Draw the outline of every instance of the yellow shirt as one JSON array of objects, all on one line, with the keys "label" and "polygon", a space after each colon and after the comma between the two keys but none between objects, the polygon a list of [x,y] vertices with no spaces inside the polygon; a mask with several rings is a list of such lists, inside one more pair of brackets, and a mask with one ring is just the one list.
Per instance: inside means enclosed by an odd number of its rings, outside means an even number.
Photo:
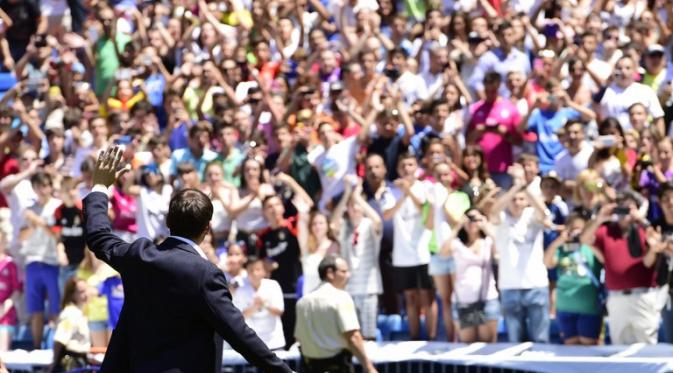
[{"label": "yellow shirt", "polygon": [[[95,322],[98,321],[108,321],[108,316],[107,299],[105,296],[97,295],[89,298],[89,300],[84,307],[84,313],[89,321]],[[101,283],[107,278],[115,274],[116,272],[106,264],[103,263],[104,268],[99,269],[96,273],[92,273],[91,271],[80,268],[77,275],[80,278],[86,280],[88,285],[98,289]]]},{"label": "yellow shirt", "polygon": [[243,9],[236,12],[227,12],[223,14],[222,19],[222,23],[232,26],[237,26],[243,22],[250,24],[254,23],[253,22],[251,14],[248,10]]}]

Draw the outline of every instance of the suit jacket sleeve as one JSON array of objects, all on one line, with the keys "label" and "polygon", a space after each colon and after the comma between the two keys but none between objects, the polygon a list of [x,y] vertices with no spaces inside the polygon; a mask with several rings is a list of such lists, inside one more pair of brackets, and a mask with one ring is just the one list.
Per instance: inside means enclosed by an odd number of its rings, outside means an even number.
[{"label": "suit jacket sleeve", "polygon": [[130,244],[122,240],[112,233],[111,224],[108,214],[108,198],[104,193],[98,192],[91,192],[84,200],[84,222],[86,242],[89,249],[93,251],[96,257],[108,264],[120,273],[123,266],[123,259],[129,251]]},{"label": "suit jacket sleeve", "polygon": [[292,372],[287,365],[268,349],[264,342],[246,324],[243,316],[237,308],[233,305],[224,274],[220,271],[215,269],[205,274],[204,285],[202,289],[206,304],[206,317],[220,335],[238,352],[247,360],[265,372]]}]

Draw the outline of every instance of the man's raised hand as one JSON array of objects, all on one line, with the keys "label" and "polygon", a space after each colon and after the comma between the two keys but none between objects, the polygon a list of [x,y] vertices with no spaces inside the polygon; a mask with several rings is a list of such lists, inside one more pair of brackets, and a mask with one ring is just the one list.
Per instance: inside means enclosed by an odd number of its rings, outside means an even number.
[{"label": "man's raised hand", "polygon": [[100,153],[96,162],[93,174],[93,184],[97,186],[99,184],[109,188],[115,181],[118,178],[125,172],[129,171],[128,167],[118,170],[122,157],[122,151],[118,146],[114,146],[108,148]]}]

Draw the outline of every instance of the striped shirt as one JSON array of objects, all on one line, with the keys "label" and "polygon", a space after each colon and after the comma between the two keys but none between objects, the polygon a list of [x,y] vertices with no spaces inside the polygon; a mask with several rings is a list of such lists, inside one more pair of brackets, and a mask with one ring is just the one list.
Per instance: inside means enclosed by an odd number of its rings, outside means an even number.
[{"label": "striped shirt", "polygon": [[350,222],[346,221],[340,233],[339,239],[342,257],[346,260],[351,272],[351,277],[348,282],[346,290],[352,295],[380,294],[382,291],[382,284],[379,263],[379,254],[380,250],[381,234],[376,232],[373,222],[368,217],[363,217],[362,221],[355,229]]}]

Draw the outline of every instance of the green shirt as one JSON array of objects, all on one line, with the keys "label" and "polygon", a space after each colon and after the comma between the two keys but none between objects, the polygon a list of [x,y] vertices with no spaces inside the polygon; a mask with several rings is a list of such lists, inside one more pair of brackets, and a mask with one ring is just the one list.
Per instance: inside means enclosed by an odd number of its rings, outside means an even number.
[{"label": "green shirt", "polygon": [[[601,311],[598,302],[598,291],[587,271],[588,267],[597,279],[599,279],[602,266],[588,246],[582,245],[577,251],[567,251],[565,244],[558,249],[556,254],[558,275],[557,288],[557,302],[556,306],[558,311],[595,315],[599,315]],[[582,260],[585,264],[583,267],[578,260]]]},{"label": "green shirt", "polygon": [[301,144],[297,144],[294,150],[289,170],[289,175],[301,185],[309,195],[313,197],[316,202],[319,198],[319,194],[321,190],[321,183],[317,172],[310,163],[308,159],[308,153],[306,147]]},{"label": "green shirt", "polygon": [[245,157],[238,148],[232,148],[228,156],[225,158],[219,153],[217,160],[221,162],[223,166],[223,170],[224,180],[229,183],[237,187],[240,187],[240,176],[235,175],[238,168],[242,162]]},{"label": "green shirt", "polygon": [[[119,68],[119,62],[115,48],[111,39],[105,36],[99,39],[95,45],[95,92],[98,97],[102,96],[110,80],[114,78],[115,74]],[[116,33],[116,43],[120,52],[124,49],[127,43],[131,41],[131,37],[123,33]]]}]

